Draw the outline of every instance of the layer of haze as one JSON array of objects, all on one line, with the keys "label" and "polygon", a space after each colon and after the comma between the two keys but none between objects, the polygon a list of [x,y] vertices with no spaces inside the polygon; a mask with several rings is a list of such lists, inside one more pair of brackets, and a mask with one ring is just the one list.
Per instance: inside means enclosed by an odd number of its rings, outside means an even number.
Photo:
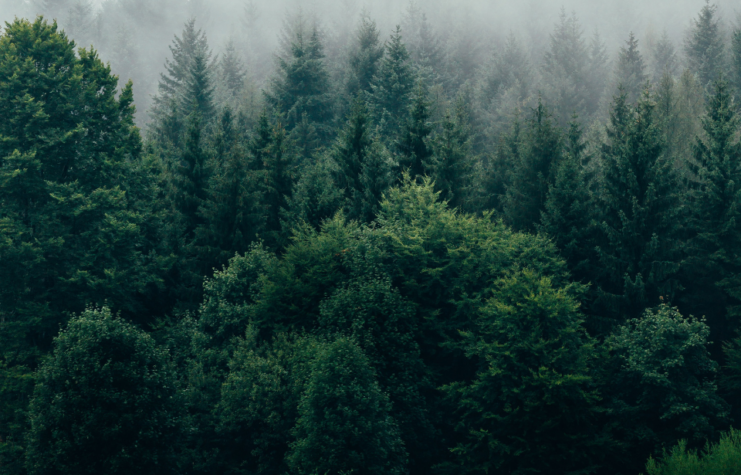
[{"label": "layer of haze", "polygon": [[[562,11],[577,15],[586,37],[598,32],[613,59],[631,31],[639,38],[642,49],[666,31],[679,53],[692,21],[705,3],[701,0],[615,0],[595,2],[591,0],[551,1],[542,0],[500,1],[488,0],[430,0],[415,3],[392,0],[365,2],[357,0],[71,0],[0,0],[0,22],[10,21],[15,17],[33,18],[39,14],[57,19],[59,24],[82,46],[93,44],[102,57],[123,80],[133,79],[139,112],[149,107],[174,35],[179,35],[187,18],[195,18],[197,26],[206,32],[211,47],[217,55],[230,40],[242,54],[253,84],[259,88],[270,77],[282,27],[286,19],[299,13],[315,20],[323,30],[328,57],[342,55],[347,48],[362,11],[367,11],[378,24],[382,34],[387,35],[396,24],[402,24],[410,13],[424,14],[437,35],[443,39],[464,36],[468,38],[463,47],[477,48],[483,62],[494,53],[511,33],[527,48],[532,64],[537,65],[548,44],[549,36]],[[738,22],[739,4],[730,0],[717,0],[718,12],[727,30]],[[84,28],[76,28],[67,10],[71,6],[89,6],[95,21]]]}]

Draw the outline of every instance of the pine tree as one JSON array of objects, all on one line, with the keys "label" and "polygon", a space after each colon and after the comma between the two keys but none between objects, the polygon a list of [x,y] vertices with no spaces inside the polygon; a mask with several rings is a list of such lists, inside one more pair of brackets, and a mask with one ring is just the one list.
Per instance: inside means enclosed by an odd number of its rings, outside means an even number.
[{"label": "pine tree", "polygon": [[166,351],[157,347],[151,337],[122,319],[113,317],[109,309],[89,309],[71,321],[55,340],[53,353],[37,371],[37,381],[29,411],[31,427],[28,434],[27,465],[32,475],[60,474],[145,474],[178,473],[175,455],[181,423],[181,412],[178,399],[175,372]]},{"label": "pine tree", "polygon": [[671,78],[676,74],[678,66],[678,61],[674,46],[665,29],[660,38],[654,45],[652,49],[652,82],[658,84],[662,78],[667,73]]},{"label": "pine tree", "polygon": [[371,84],[378,70],[380,61],[384,53],[384,47],[380,44],[379,37],[380,34],[375,23],[370,17],[368,13],[364,11],[361,16],[361,22],[355,36],[355,44],[350,56],[349,62],[351,73],[347,85],[347,89],[350,95],[355,95],[361,93],[369,93],[371,90]]},{"label": "pine tree", "polygon": [[263,183],[261,188],[263,197],[263,205],[266,217],[264,239],[266,244],[274,248],[282,247],[285,237],[282,231],[281,216],[288,208],[288,202],[291,197],[293,185],[294,150],[279,117],[271,127],[270,140],[264,149],[259,151],[263,162],[256,165],[263,175]]},{"label": "pine tree", "polygon": [[287,202],[288,208],[283,215],[286,222],[291,228],[297,228],[305,223],[318,230],[324,222],[335,216],[338,211],[342,209],[346,202],[345,190],[338,188],[336,180],[337,176],[340,172],[338,165],[328,154],[321,154],[316,161],[305,163],[299,174],[299,178],[293,189],[291,198]]},{"label": "pine tree", "polygon": [[238,98],[244,88],[244,84],[247,73],[246,74],[245,66],[239,56],[233,41],[231,39],[227,44],[221,58],[219,70],[219,81],[224,92],[225,100],[234,100]]},{"label": "pine tree", "polygon": [[608,130],[608,142],[604,149],[605,172],[600,208],[602,215],[600,226],[601,244],[598,252],[602,275],[597,279],[601,300],[606,312],[616,318],[636,318],[648,307],[658,303],[661,296],[673,298],[677,287],[676,274],[680,258],[678,243],[679,233],[677,183],[671,161],[663,154],[663,142],[660,129],[655,119],[655,104],[647,91],[634,109],[627,104],[627,95],[622,91],[614,100]]},{"label": "pine tree", "polygon": [[706,316],[720,338],[729,331],[720,331],[730,323],[726,318],[727,311],[737,314],[741,295],[738,276],[741,271],[741,262],[738,257],[741,243],[741,144],[737,137],[740,127],[729,85],[725,80],[719,79],[714,86],[714,94],[709,98],[706,115],[703,119],[703,135],[697,139],[695,146],[696,181],[690,191],[688,229],[690,237],[687,247],[688,254],[683,272],[688,290],[684,295],[689,311]]},{"label": "pine tree", "polygon": [[360,475],[385,474],[402,474],[406,472],[407,455],[399,435],[397,424],[389,415],[390,408],[387,396],[381,391],[367,357],[351,339],[340,337],[321,351],[312,365],[308,384],[299,406],[299,416],[295,429],[296,441],[292,446],[288,458],[289,465],[298,473],[308,475],[316,473],[356,473]]},{"label": "pine tree", "polygon": [[577,117],[573,117],[566,139],[564,156],[558,167],[554,182],[548,192],[538,231],[551,237],[566,261],[574,279],[587,284],[592,277],[591,266],[595,264],[594,245],[591,229],[594,218],[594,206],[588,187],[588,182],[584,166],[586,145],[583,140],[582,133]]},{"label": "pine tree", "polygon": [[470,133],[462,104],[458,104],[455,111],[448,111],[443,119],[440,132],[435,135],[431,142],[433,153],[426,168],[430,170],[437,189],[441,191],[441,199],[446,200],[451,208],[467,209],[470,197],[470,187],[472,166]]},{"label": "pine tree", "polygon": [[562,135],[550,112],[540,99],[538,105],[534,110],[525,135],[522,139],[522,149],[519,154],[518,161],[513,164],[511,185],[507,187],[504,203],[504,214],[507,222],[515,229],[521,231],[534,231],[536,226],[540,221],[541,213],[544,209],[549,190],[554,181],[556,173],[562,157],[563,150]]},{"label": "pine tree", "polygon": [[616,84],[621,85],[626,97],[627,103],[633,104],[638,100],[646,84],[647,79],[645,63],[641,54],[638,48],[638,42],[633,33],[631,32],[625,46],[621,48],[615,73],[615,78]]},{"label": "pine tree", "polygon": [[401,167],[409,170],[409,174],[413,178],[424,176],[428,173],[427,165],[430,160],[432,153],[429,143],[432,127],[430,120],[430,104],[424,84],[420,81],[416,86],[406,121],[402,126],[396,146]]},{"label": "pine tree", "polygon": [[175,36],[173,43],[169,48],[173,59],[166,59],[165,64],[166,73],[161,74],[158,88],[159,94],[154,104],[166,103],[170,99],[178,100],[189,78],[193,59],[199,52],[206,57],[210,57],[206,35],[202,30],[195,30],[195,19],[190,19],[185,25],[181,37]]},{"label": "pine tree", "polygon": [[560,124],[567,124],[572,114],[576,113],[581,117],[588,118],[593,111],[592,106],[586,103],[586,94],[589,83],[588,78],[588,68],[589,52],[583,36],[582,29],[575,15],[569,16],[562,10],[559,21],[550,37],[550,45],[544,56],[543,63],[544,95],[552,106]]},{"label": "pine tree", "polygon": [[183,85],[180,99],[181,103],[180,110],[186,115],[198,114],[204,122],[208,123],[215,114],[214,99],[214,88],[209,65],[210,54],[202,50],[197,50],[193,56],[188,69],[188,74]]},{"label": "pine tree", "polygon": [[371,222],[373,218],[382,194],[391,183],[389,158],[384,146],[373,137],[369,116],[365,103],[362,99],[356,99],[348,123],[338,139],[331,153],[332,158],[338,168],[336,176],[337,187],[344,191],[346,203],[345,208],[349,219]]},{"label": "pine tree", "polygon": [[725,65],[725,48],[720,27],[719,21],[716,17],[717,6],[711,4],[706,0],[706,4],[693,22],[693,27],[685,44],[685,52],[691,70],[698,75],[702,88],[711,88],[711,83],[723,72]]},{"label": "pine tree", "polygon": [[402,39],[401,28],[398,26],[385,46],[385,53],[377,73],[374,77],[371,86],[372,91],[369,98],[372,113],[377,122],[381,124],[381,131],[382,137],[389,139],[396,136],[400,127],[406,117],[414,87],[414,78],[411,68],[409,54]]},{"label": "pine tree", "polygon": [[736,87],[736,91],[741,97],[741,28],[735,28],[733,31],[731,41],[731,76],[733,85]]},{"label": "pine tree", "polygon": [[332,106],[331,102],[329,78],[324,62],[324,52],[318,29],[316,25],[307,33],[303,20],[299,19],[290,39],[289,52],[284,56],[279,56],[277,61],[278,71],[271,81],[269,90],[264,93],[267,103],[283,114],[286,120],[285,129],[290,132],[299,125],[305,113],[309,122],[316,130],[320,137],[325,138],[331,135]]},{"label": "pine tree", "polygon": [[226,107],[222,114],[215,142],[214,155],[211,159],[210,174],[206,198],[199,208],[198,213],[204,222],[196,230],[196,240],[207,260],[206,269],[223,266],[235,253],[245,253],[262,229],[263,214],[259,208],[261,197],[258,191],[256,171],[250,170],[248,153],[242,145],[235,127],[233,115],[231,109]]},{"label": "pine tree", "polygon": [[595,114],[601,106],[601,102],[609,74],[609,66],[610,62],[605,45],[600,36],[596,29],[590,41],[589,48],[588,82],[586,106],[588,114]]}]

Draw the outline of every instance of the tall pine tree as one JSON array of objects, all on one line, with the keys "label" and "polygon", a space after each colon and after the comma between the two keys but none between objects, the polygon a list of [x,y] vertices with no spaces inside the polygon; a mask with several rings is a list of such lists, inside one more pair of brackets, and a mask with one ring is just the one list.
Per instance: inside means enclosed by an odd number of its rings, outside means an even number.
[{"label": "tall pine tree", "polygon": [[713,81],[723,72],[725,65],[725,47],[719,22],[716,17],[717,6],[706,0],[706,3],[695,20],[685,44],[685,53],[688,59],[689,67],[699,78],[703,88],[710,88]]}]

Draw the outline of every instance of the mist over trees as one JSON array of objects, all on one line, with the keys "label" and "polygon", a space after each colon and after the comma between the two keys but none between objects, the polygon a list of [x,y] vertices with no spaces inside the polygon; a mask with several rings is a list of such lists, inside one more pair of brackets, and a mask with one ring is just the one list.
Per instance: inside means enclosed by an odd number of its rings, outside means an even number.
[{"label": "mist over trees", "polygon": [[0,1],[0,144],[0,474],[144,473],[223,474],[593,474],[678,473],[683,460],[694,467],[741,466],[741,440],[732,428],[741,416],[741,100],[741,21],[729,2],[640,2],[492,5],[481,2],[337,2],[156,0]]}]

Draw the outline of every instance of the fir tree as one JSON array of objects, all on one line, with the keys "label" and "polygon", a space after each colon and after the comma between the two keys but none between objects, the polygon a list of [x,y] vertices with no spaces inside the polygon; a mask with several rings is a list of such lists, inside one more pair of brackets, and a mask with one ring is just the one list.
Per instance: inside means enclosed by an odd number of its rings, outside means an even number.
[{"label": "fir tree", "polygon": [[731,74],[732,82],[736,89],[737,94],[741,97],[741,28],[735,28],[733,31],[731,41]]},{"label": "fir tree", "polygon": [[274,248],[279,248],[283,245],[285,237],[282,232],[281,216],[288,207],[288,201],[291,197],[293,182],[294,151],[285,129],[277,117],[275,122],[271,127],[270,140],[266,147],[259,151],[263,162],[256,165],[263,175],[262,193],[266,219],[264,236],[266,244]]},{"label": "fir tree", "polygon": [[737,315],[741,295],[738,276],[741,271],[741,262],[738,257],[741,243],[741,144],[738,140],[739,122],[727,81],[720,79],[714,84],[714,94],[709,98],[706,115],[703,119],[703,135],[697,139],[695,146],[696,180],[690,191],[688,229],[690,237],[687,247],[688,255],[683,269],[688,291],[683,294],[691,312],[707,316],[713,328],[719,332],[718,337],[727,333],[720,330],[727,327],[726,313],[728,308]]},{"label": "fir tree", "polygon": [[706,4],[693,22],[693,26],[685,44],[685,52],[691,70],[698,75],[702,88],[709,88],[712,82],[725,68],[725,48],[720,27],[719,21],[716,17],[717,6],[711,4],[706,0]]},{"label": "fir tree", "polygon": [[594,207],[588,187],[588,182],[584,166],[586,145],[583,141],[581,129],[577,117],[573,117],[566,139],[564,156],[556,172],[555,180],[548,193],[538,230],[551,237],[566,261],[575,280],[587,283],[591,277],[590,266],[595,264],[594,245],[591,229],[594,218]]},{"label": "fir tree", "polygon": [[618,85],[621,85],[629,104],[634,104],[641,95],[646,83],[647,79],[645,63],[641,54],[638,48],[638,42],[633,33],[631,32],[625,46],[621,48],[615,74],[615,80]]},{"label": "fir tree", "polygon": [[369,100],[374,117],[381,125],[381,133],[384,138],[390,138],[396,136],[400,125],[404,122],[414,87],[414,79],[410,63],[409,54],[402,39],[401,28],[398,26],[385,46],[385,53],[377,73],[374,77],[371,86],[371,92]]},{"label": "fir tree", "polygon": [[440,132],[435,135],[431,142],[433,153],[426,168],[430,170],[437,189],[441,191],[441,199],[446,200],[452,208],[466,209],[469,203],[472,161],[471,157],[470,134],[463,108],[460,103],[454,111],[448,111],[443,119]]},{"label": "fir tree", "polygon": [[605,172],[600,209],[603,215],[600,225],[602,243],[598,251],[602,274],[598,279],[602,302],[614,318],[634,318],[639,316],[645,308],[658,303],[661,296],[672,298],[677,288],[676,274],[680,260],[678,242],[679,233],[677,183],[671,161],[663,153],[663,142],[660,129],[655,119],[655,104],[647,91],[634,109],[627,104],[627,95],[622,91],[614,100],[608,131],[608,143],[604,149]]},{"label": "fir tree", "polygon": [[523,138],[522,147],[517,162],[513,164],[511,185],[507,187],[504,205],[504,214],[508,223],[517,230],[524,231],[534,231],[536,226],[540,221],[541,213],[544,209],[550,187],[554,181],[555,175],[563,153],[562,135],[550,112],[540,99],[537,107],[533,112],[533,117],[529,122],[526,134]]},{"label": "fir tree", "polygon": [[197,50],[193,56],[188,69],[188,74],[183,85],[181,96],[181,105],[180,109],[185,115],[197,114],[207,123],[215,114],[213,99],[214,89],[208,62],[210,53],[202,50]]},{"label": "fir tree", "polygon": [[349,63],[351,72],[347,85],[348,92],[352,95],[370,92],[373,79],[377,73],[381,59],[384,53],[384,47],[380,44],[379,37],[379,33],[375,21],[371,20],[369,14],[364,11],[361,16],[361,22],[356,33],[354,47],[350,55]]},{"label": "fir tree", "polygon": [[396,145],[397,150],[400,156],[399,162],[401,167],[408,170],[412,178],[420,177],[427,174],[427,167],[432,153],[429,143],[432,127],[430,120],[430,104],[424,84],[420,81],[415,89],[407,120],[403,126]]},{"label": "fir tree", "polygon": [[676,74],[678,66],[678,61],[674,46],[665,29],[660,38],[654,45],[652,49],[652,83],[659,83],[664,75],[667,74],[672,77]]},{"label": "fir tree", "polygon": [[170,99],[179,99],[183,89],[190,76],[191,66],[193,59],[199,52],[206,57],[210,57],[206,35],[200,29],[196,31],[195,19],[190,19],[185,25],[181,38],[176,35],[170,48],[172,59],[166,59],[165,64],[166,73],[161,74],[158,90],[159,94],[154,104],[165,103]]},{"label": "fir tree", "polygon": [[245,78],[247,74],[244,65],[237,52],[234,42],[230,40],[226,46],[220,61],[219,76],[221,86],[229,99],[233,100],[239,97],[244,87]]},{"label": "fir tree", "polygon": [[308,120],[316,129],[320,137],[330,136],[330,124],[332,117],[331,97],[329,93],[329,78],[324,62],[324,52],[318,29],[315,25],[311,31],[307,33],[303,20],[299,19],[290,41],[288,54],[284,57],[280,56],[277,61],[278,71],[271,81],[269,90],[265,92],[266,101],[286,117],[285,129],[290,132],[301,122],[305,113]]}]

